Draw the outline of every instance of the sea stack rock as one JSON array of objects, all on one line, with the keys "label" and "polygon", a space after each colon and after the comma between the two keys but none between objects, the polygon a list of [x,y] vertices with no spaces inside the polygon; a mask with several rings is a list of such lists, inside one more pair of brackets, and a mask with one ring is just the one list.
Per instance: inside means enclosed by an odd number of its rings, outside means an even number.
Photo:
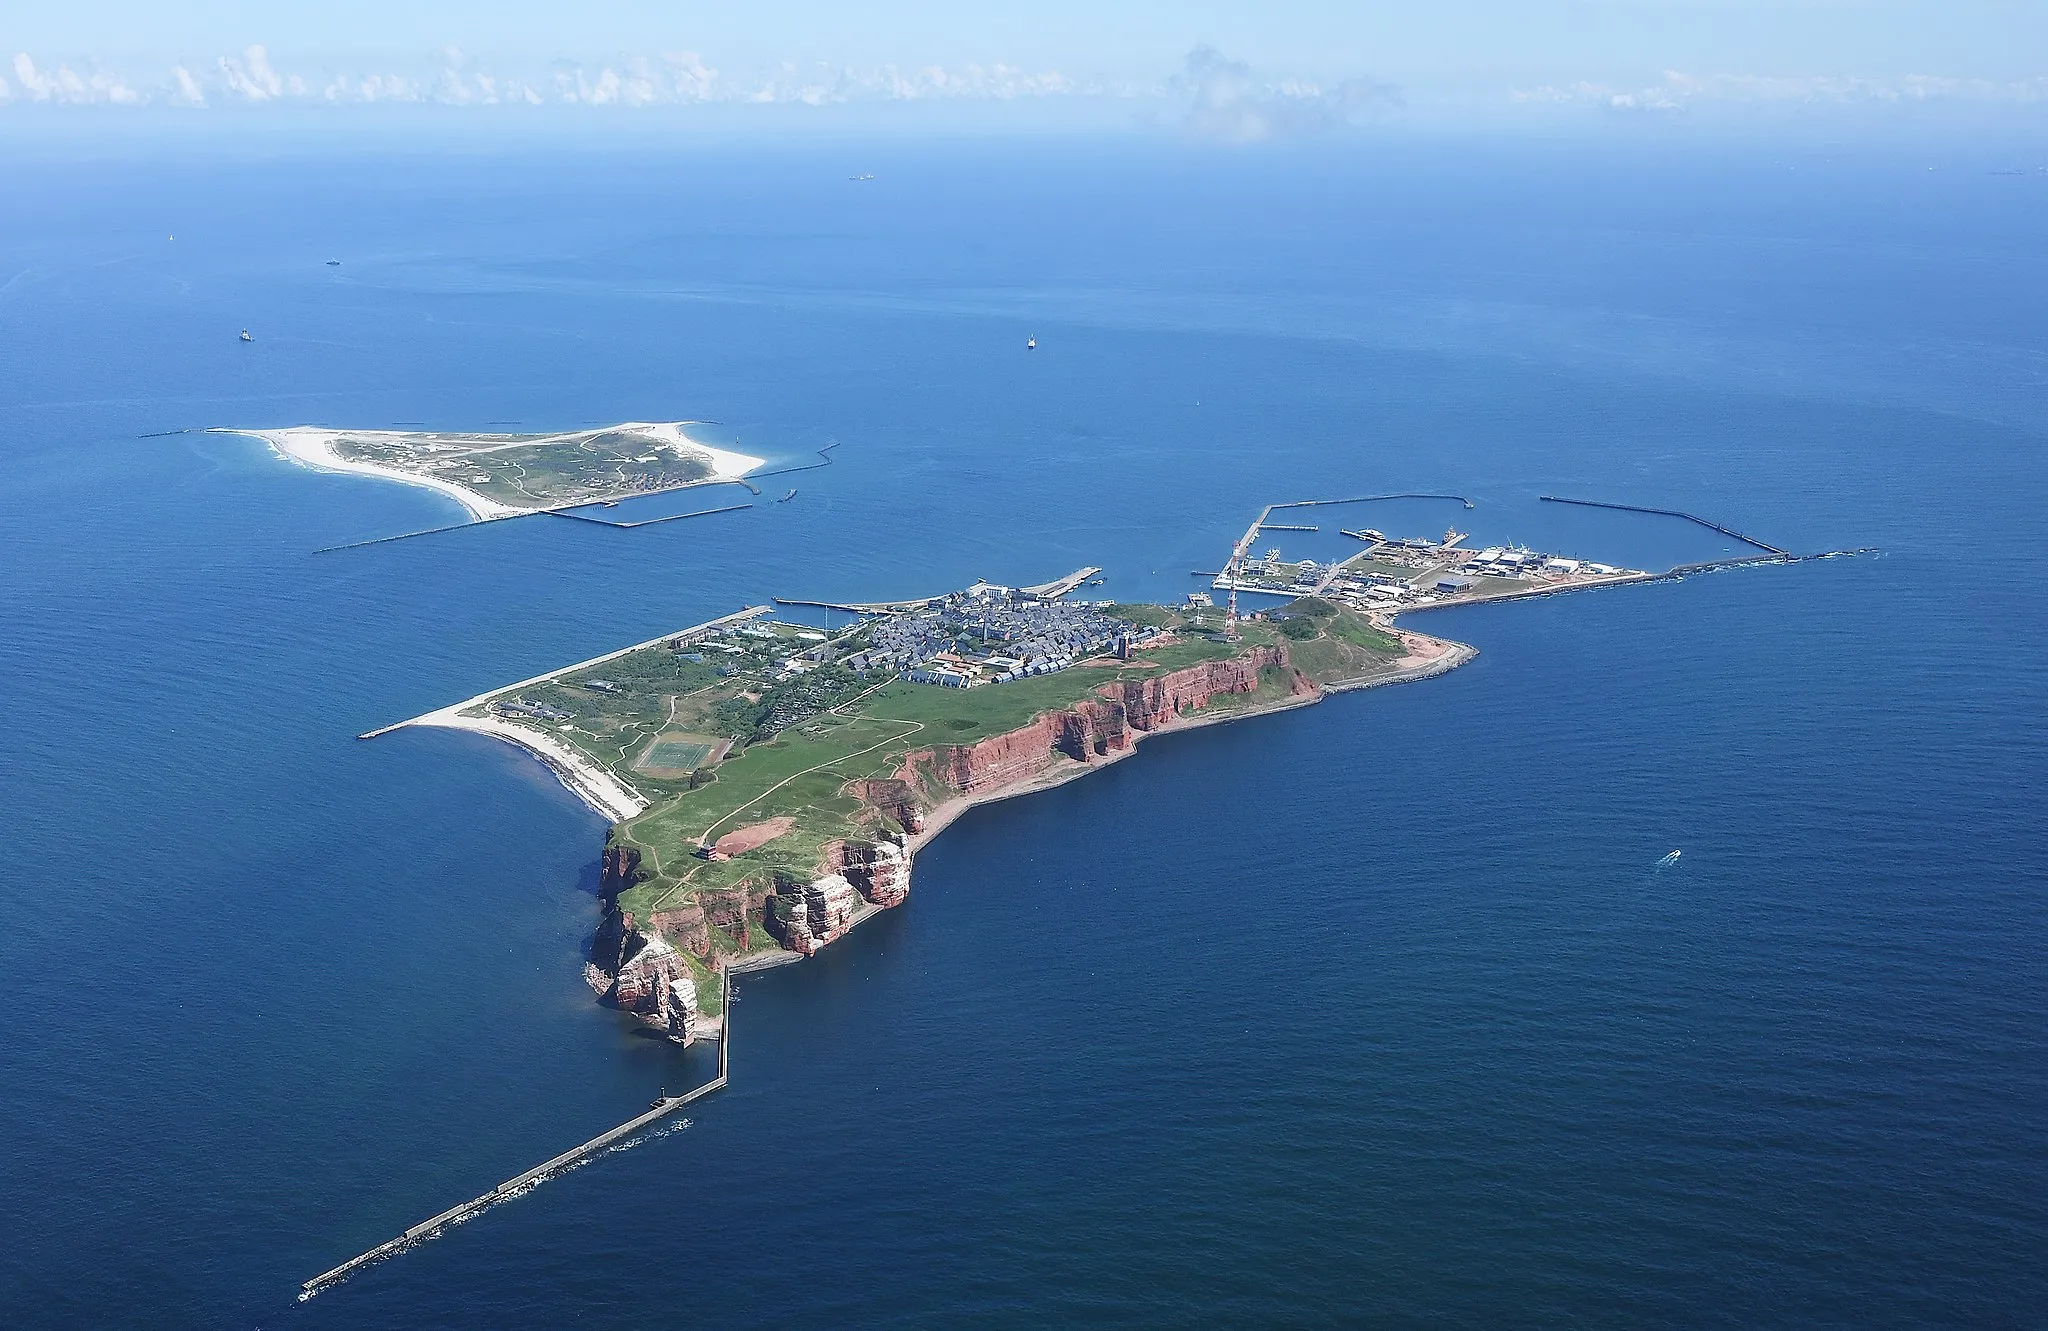
[{"label": "sea stack rock", "polygon": [[909,861],[901,845],[891,839],[872,843],[846,843],[839,849],[840,874],[868,901],[880,907],[894,907],[906,899],[909,887]]},{"label": "sea stack rock", "polygon": [[776,893],[770,898],[768,916],[771,928],[783,945],[808,957],[844,934],[860,902],[860,895],[843,874],[830,873],[807,883],[778,873]]},{"label": "sea stack rock", "polygon": [[681,953],[658,934],[637,929],[632,913],[613,908],[606,913],[594,939],[584,977],[606,1005],[631,1013],[688,1042],[690,1026],[685,1019],[679,1031],[672,1015],[678,982],[690,988],[689,1018],[695,1018],[694,981]]}]

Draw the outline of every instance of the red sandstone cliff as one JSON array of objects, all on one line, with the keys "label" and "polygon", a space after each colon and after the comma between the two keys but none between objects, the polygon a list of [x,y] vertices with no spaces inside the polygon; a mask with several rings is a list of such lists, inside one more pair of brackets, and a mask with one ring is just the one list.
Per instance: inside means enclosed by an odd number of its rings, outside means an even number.
[{"label": "red sandstone cliff", "polygon": [[1134,734],[1155,731],[1204,706],[1219,695],[1252,693],[1259,688],[1262,669],[1277,667],[1288,670],[1290,695],[1307,696],[1317,693],[1316,685],[1290,666],[1282,647],[1260,647],[1230,660],[1203,663],[1151,678],[1107,684],[1097,691],[1102,700],[1085,700],[1066,710],[1044,714],[1025,727],[971,744],[909,754],[896,779],[908,790],[920,765],[944,781],[951,789],[965,793],[1006,785],[1036,775],[1057,752],[1084,763],[1129,748]]},{"label": "red sandstone cliff", "polygon": [[[845,934],[864,902],[883,909],[902,903],[909,891],[910,858],[904,834],[892,832],[876,839],[828,843],[813,877],[775,874],[772,894],[743,888],[655,913],[645,931],[615,905],[618,894],[643,878],[638,849],[612,847],[605,854],[599,892],[607,908],[585,973],[605,1001],[669,1029],[686,1031],[694,1010],[694,989],[678,946],[716,967],[720,962],[710,931],[721,928],[748,947],[748,908],[759,904],[770,932],[783,946],[808,956]],[[1287,670],[1290,695],[1313,696],[1317,686],[1290,665],[1283,647],[1258,648],[1231,660],[1203,663],[1149,679],[1109,683],[1068,709],[1043,714],[1021,728],[971,744],[910,753],[893,777],[854,782],[849,792],[914,835],[925,827],[920,767],[960,794],[995,789],[1034,777],[1058,754],[1085,764],[1129,750],[1137,735],[1167,727],[1221,695],[1255,693],[1263,670],[1276,667]]]},{"label": "red sandstone cliff", "polygon": [[609,902],[594,939],[584,976],[606,1005],[635,1014],[685,1044],[692,1038],[692,1024],[698,1012],[694,978],[679,952],[659,933],[637,929],[633,914],[618,909],[615,902]]}]

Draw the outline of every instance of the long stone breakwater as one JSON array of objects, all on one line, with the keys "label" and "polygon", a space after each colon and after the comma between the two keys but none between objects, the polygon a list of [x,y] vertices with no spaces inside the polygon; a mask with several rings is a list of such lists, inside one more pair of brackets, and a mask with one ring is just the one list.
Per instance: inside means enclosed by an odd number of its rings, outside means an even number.
[{"label": "long stone breakwater", "polygon": [[304,1300],[367,1267],[437,1236],[447,1226],[467,1220],[498,1203],[519,1195],[553,1175],[641,1131],[696,1100],[728,1085],[732,1021],[730,971],[722,974],[721,1024],[718,1039],[718,1072],[712,1080],[681,1095],[661,1099],[643,1113],[498,1185],[489,1191],[411,1227],[394,1237],[301,1284],[300,1300]]},{"label": "long stone breakwater", "polygon": [[1545,502],[1681,518],[1776,556],[1790,557],[1791,552],[1767,543],[1708,519],[1688,512],[1629,504],[1541,495],[1538,500]]}]

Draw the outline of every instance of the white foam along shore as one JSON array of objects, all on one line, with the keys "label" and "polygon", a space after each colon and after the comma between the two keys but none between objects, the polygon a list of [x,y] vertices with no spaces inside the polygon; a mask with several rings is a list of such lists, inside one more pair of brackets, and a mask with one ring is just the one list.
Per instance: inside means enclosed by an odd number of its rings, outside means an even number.
[{"label": "white foam along shore", "polygon": [[[537,511],[499,503],[459,483],[371,461],[342,457],[333,444],[340,437],[394,440],[416,437],[424,432],[384,430],[343,430],[306,426],[271,429],[216,427],[211,432],[238,434],[262,439],[279,457],[312,469],[375,477],[434,490],[458,501],[475,520],[493,520]],[[630,422],[607,428],[611,431],[637,433],[658,444],[706,455],[713,472],[705,481],[736,480],[762,465],[762,459],[690,440],[681,427],[688,422]],[[600,428],[530,438],[491,447],[514,448],[574,438],[607,431]]]}]

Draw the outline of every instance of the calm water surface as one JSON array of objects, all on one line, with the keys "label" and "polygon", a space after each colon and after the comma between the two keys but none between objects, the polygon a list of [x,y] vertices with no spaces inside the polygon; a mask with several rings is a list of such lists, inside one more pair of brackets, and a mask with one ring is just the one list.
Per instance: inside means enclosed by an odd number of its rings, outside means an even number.
[{"label": "calm water surface", "polygon": [[[836,155],[17,162],[0,228],[0,670],[7,682],[0,849],[0,1307],[10,1325],[367,1327],[1020,1322],[2036,1323],[2048,1299],[2048,808],[2044,808],[2044,262],[2041,182],[1918,157],[1379,150],[1231,156],[1017,145],[863,153],[864,188]],[[1665,565],[1729,550],[1709,532],[1537,504],[1545,491],[1693,509],[1798,549],[1882,545],[1885,554],[1417,618],[1483,652],[1453,676],[1159,741],[1087,782],[973,812],[920,857],[913,899],[814,961],[740,986],[732,1085],[675,1130],[581,1168],[303,1306],[300,1279],[615,1122],[708,1067],[597,1010],[579,979],[603,826],[525,757],[469,736],[354,733],[771,595],[877,598],[1104,565],[1117,596],[1179,598],[1267,500],[1413,489],[1467,493],[1480,507],[1387,506],[1374,523]],[[841,444],[792,504],[627,533],[541,520],[321,556],[317,547],[453,520],[435,496],[284,467],[243,438],[154,432],[213,425],[560,425],[690,416],[778,460]]]}]

